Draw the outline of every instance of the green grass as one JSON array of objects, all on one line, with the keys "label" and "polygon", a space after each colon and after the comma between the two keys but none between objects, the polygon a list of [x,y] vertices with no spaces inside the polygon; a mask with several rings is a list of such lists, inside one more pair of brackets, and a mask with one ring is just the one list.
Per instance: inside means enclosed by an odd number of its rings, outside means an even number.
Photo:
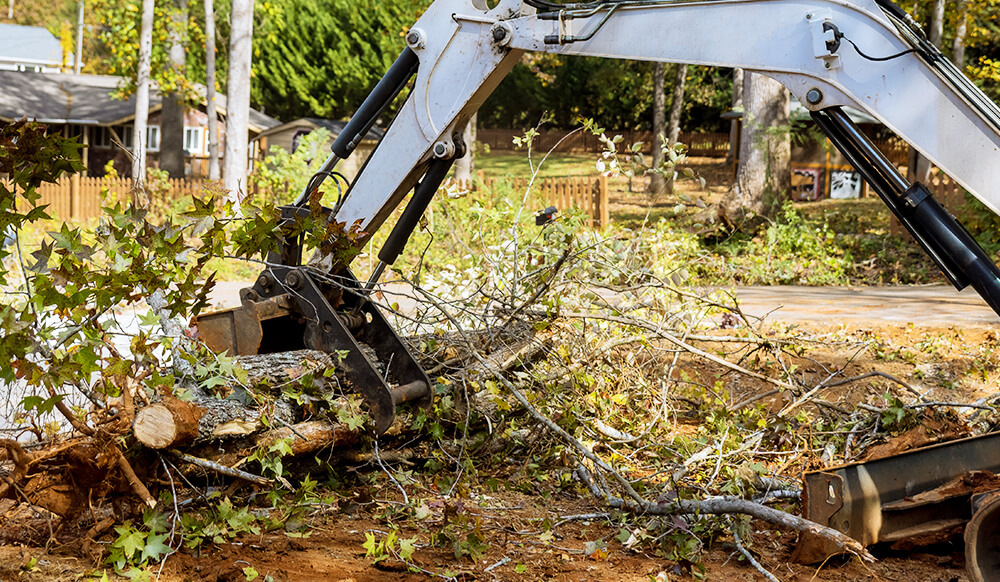
[{"label": "green grass", "polygon": [[[537,167],[544,157],[544,153],[534,153],[530,162],[525,151],[516,152],[495,152],[488,154],[481,154],[476,156],[475,165],[477,171],[481,170],[488,176],[500,176],[529,177],[532,172],[532,162]],[[552,153],[546,159],[539,172],[540,177],[578,175],[594,175],[598,173],[595,165],[598,158],[597,154],[574,154]]]}]

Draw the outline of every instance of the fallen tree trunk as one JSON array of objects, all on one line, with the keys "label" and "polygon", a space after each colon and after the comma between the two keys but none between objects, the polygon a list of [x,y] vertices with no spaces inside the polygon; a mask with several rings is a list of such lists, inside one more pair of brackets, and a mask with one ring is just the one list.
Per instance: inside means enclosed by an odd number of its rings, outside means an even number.
[{"label": "fallen tree trunk", "polygon": [[202,410],[192,403],[182,401],[173,397],[166,397],[161,401],[141,409],[137,414],[133,426],[134,435],[138,441],[153,449],[162,449],[186,445],[194,440],[199,434],[199,420],[202,415]]}]

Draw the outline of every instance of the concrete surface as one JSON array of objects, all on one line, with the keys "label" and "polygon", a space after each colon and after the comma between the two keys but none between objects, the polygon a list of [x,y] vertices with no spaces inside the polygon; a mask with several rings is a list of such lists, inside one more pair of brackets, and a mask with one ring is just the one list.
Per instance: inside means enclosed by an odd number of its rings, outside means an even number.
[{"label": "concrete surface", "polygon": [[[932,285],[879,287],[744,286],[735,288],[736,297],[745,313],[774,321],[830,323],[847,322],[853,323],[876,322],[910,323],[932,325],[999,325],[1000,318],[970,287],[959,293],[949,285]],[[247,282],[219,282],[210,296],[214,304],[220,307],[239,306],[238,290],[251,284]],[[391,284],[385,291],[385,303],[399,302],[404,312],[407,307],[406,290],[400,284]]]}]

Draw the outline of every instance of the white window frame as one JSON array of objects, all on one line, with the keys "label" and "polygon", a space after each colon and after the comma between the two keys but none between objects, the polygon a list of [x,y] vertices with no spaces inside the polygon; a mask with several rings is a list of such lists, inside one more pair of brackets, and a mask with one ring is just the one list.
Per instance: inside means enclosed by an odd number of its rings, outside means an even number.
[{"label": "white window frame", "polygon": [[147,125],[147,151],[158,152],[160,149],[160,125]]},{"label": "white window frame", "polygon": [[[184,149],[187,155],[192,156],[202,156],[206,155],[206,132],[205,128],[200,127],[184,126]],[[196,136],[196,143],[189,147],[189,136]]]}]

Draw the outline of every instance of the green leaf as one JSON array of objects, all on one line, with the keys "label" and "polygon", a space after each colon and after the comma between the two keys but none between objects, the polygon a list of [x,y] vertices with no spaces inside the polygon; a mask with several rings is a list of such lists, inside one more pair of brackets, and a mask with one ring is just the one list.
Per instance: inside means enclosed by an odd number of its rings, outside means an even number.
[{"label": "green leaf", "polygon": [[140,563],[145,563],[147,560],[158,561],[164,556],[172,551],[171,547],[165,543],[169,536],[168,532],[160,534],[151,534],[147,537],[146,542],[142,549],[142,553],[139,560]]}]

